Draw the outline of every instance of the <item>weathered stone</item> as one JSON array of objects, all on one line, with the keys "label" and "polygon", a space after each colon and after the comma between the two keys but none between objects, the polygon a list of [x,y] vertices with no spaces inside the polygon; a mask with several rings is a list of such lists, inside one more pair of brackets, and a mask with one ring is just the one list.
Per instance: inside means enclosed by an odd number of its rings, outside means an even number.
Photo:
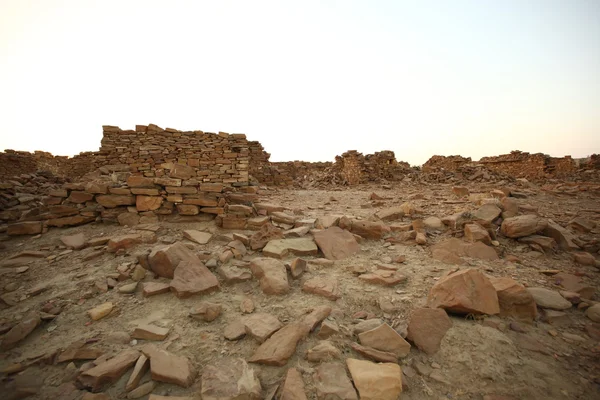
[{"label": "weathered stone", "polygon": [[330,362],[319,365],[316,369],[314,379],[317,397],[320,400],[336,399],[345,400],[358,400],[358,397],[352,384],[346,373],[346,369],[341,363],[335,362]]},{"label": "weathered stone", "polygon": [[79,250],[85,247],[86,243],[85,235],[83,233],[73,234],[75,235],[61,236],[60,238],[61,242],[68,248],[74,249],[75,250]]},{"label": "weathered stone", "polygon": [[600,303],[596,303],[598,304],[593,305],[586,310],[585,315],[591,320],[595,322],[600,322]]},{"label": "weathered stone", "polygon": [[531,288],[527,288],[527,291],[532,295],[535,302],[539,307],[552,309],[557,310],[565,310],[571,308],[572,304],[561,296],[558,292],[549,289],[538,287],[533,287]]},{"label": "weathered stone", "polygon": [[156,381],[175,384],[184,387],[189,387],[193,382],[196,375],[196,371],[190,362],[186,357],[174,355],[164,350],[159,349],[151,345],[146,345],[141,350],[150,360],[150,367],[152,379]]},{"label": "weathered stone", "polygon": [[114,305],[110,302],[107,302],[102,304],[87,311],[87,312],[91,319],[95,321],[105,317],[106,316],[110,314],[110,313],[113,309]]},{"label": "weathered stone", "polygon": [[31,313],[24,318],[2,337],[2,341],[0,345],[0,350],[5,351],[13,348],[18,345],[18,343],[25,339],[28,335],[32,333],[35,329],[41,322],[40,317],[38,313]]},{"label": "weathered stone", "polygon": [[198,206],[189,204],[178,204],[176,205],[177,211],[180,215],[191,215],[189,216],[197,215],[201,212]]},{"label": "weathered stone", "polygon": [[148,257],[148,261],[153,272],[162,277],[169,278],[173,278],[175,269],[180,262],[181,261],[191,261],[193,262],[198,261],[198,257],[186,246],[179,242],[177,242],[171,245],[154,248]]},{"label": "weathered stone", "polygon": [[405,216],[405,212],[403,208],[400,206],[396,207],[394,207],[381,210],[375,214],[376,217],[384,221],[394,221],[400,219],[401,219]]},{"label": "weathered stone", "polygon": [[161,282],[144,282],[143,285],[142,292],[145,297],[148,297],[169,292],[170,290],[170,284]]},{"label": "weathered stone", "polygon": [[261,343],[262,343],[283,326],[276,316],[264,313],[257,313],[244,317],[242,321],[245,327],[246,334],[251,336]]},{"label": "weathered stone", "polygon": [[138,387],[140,382],[142,378],[149,369],[150,365],[149,359],[143,354],[141,354],[136,362],[132,373],[126,384],[125,389],[128,392]]},{"label": "weathered stone", "polygon": [[400,366],[395,363],[386,363],[378,364],[368,361],[348,358],[346,362],[355,386],[357,389],[361,400],[397,400],[402,392],[402,372]]},{"label": "weathered stone", "polygon": [[386,234],[392,230],[388,226],[383,223],[379,222],[361,221],[353,221],[352,223],[351,232],[364,238],[369,239],[380,239]]},{"label": "weathered stone", "polygon": [[532,321],[537,317],[537,310],[535,301],[531,293],[527,291],[525,287],[514,280],[506,277],[502,278],[497,278],[491,277],[490,281],[496,290],[499,302],[500,310],[500,316],[507,317],[513,317],[519,320]]},{"label": "weathered stone", "polygon": [[579,250],[579,246],[575,243],[576,237],[569,231],[550,219],[547,221],[547,225],[542,233],[545,236],[551,237],[555,240],[557,244],[560,249],[568,251],[573,250]]},{"label": "weathered stone", "polygon": [[136,201],[135,196],[119,195],[96,195],[96,201],[101,205],[106,208],[115,208],[121,206],[125,206],[134,205]]},{"label": "weathered stone", "polygon": [[410,344],[403,339],[396,331],[386,324],[383,324],[376,328],[359,334],[359,339],[362,344],[373,348],[379,350],[393,353],[398,357],[404,357],[408,355],[410,351]]},{"label": "weathered stone", "polygon": [[124,249],[128,249],[143,241],[142,235],[138,234],[130,234],[128,235],[116,236],[110,238],[107,244],[107,251],[113,253],[117,252],[119,250]]},{"label": "weathered stone", "polygon": [[[71,191],[70,195],[67,199],[68,202],[76,204],[81,204],[94,199],[94,195],[89,193],[78,191]],[[102,196],[97,196],[100,197]]]},{"label": "weathered stone", "polygon": [[157,383],[153,381],[149,381],[142,384],[128,393],[127,396],[128,399],[135,399],[140,398],[149,394],[154,390],[157,384]]},{"label": "weathered stone", "polygon": [[226,265],[222,265],[217,269],[217,273],[224,279],[227,284],[232,284],[246,281],[252,279],[252,273],[248,269],[244,268],[240,268],[235,266]]},{"label": "weathered stone", "polygon": [[72,216],[60,218],[54,218],[50,219],[45,223],[50,227],[56,227],[75,226],[84,224],[89,223],[95,221],[95,217],[91,216],[75,215],[77,216]]},{"label": "weathered stone", "polygon": [[187,239],[191,241],[195,242],[199,244],[207,244],[210,240],[212,238],[212,234],[195,230],[184,230],[183,232],[183,236]]},{"label": "weathered stone", "polygon": [[97,348],[85,347],[85,341],[81,340],[73,343],[66,348],[59,356],[57,360],[58,363],[67,362],[75,360],[93,360],[101,356],[105,352],[102,350]]},{"label": "weathered stone", "polygon": [[321,326],[317,335],[320,339],[326,339],[330,337],[339,333],[339,328],[335,322],[329,321],[324,321],[321,325]]},{"label": "weathered stone", "polygon": [[245,326],[242,320],[238,320],[227,325],[224,330],[224,337],[228,340],[238,340],[246,335]]},{"label": "weathered stone", "polygon": [[137,339],[147,340],[160,341],[164,340],[168,336],[170,329],[168,328],[161,327],[154,325],[144,324],[136,327],[131,336],[132,338]]},{"label": "weathered stone", "polygon": [[454,195],[460,198],[469,196],[470,193],[468,188],[463,186],[456,186],[451,188]]},{"label": "weathered stone", "polygon": [[154,186],[154,182],[152,178],[148,178],[143,176],[135,175],[130,175],[127,179],[127,185],[131,188],[153,188]]},{"label": "weathered stone", "polygon": [[327,259],[334,260],[340,260],[348,257],[360,251],[360,247],[352,234],[338,227],[331,227],[314,234],[314,240]]},{"label": "weathered stone", "polygon": [[444,224],[440,218],[433,216],[431,216],[423,220],[423,223],[425,227],[429,230],[438,231],[442,231],[446,228]]},{"label": "weathered stone", "polygon": [[171,178],[180,179],[189,179],[196,176],[196,173],[194,168],[193,167],[182,164],[174,164],[172,169],[171,169],[169,174]]},{"label": "weathered stone", "polygon": [[101,391],[103,387],[117,381],[129,368],[135,364],[141,354],[136,350],[125,350],[113,358],[106,361],[90,369],[83,372],[78,379],[84,387],[88,388],[95,392]]},{"label": "weathered stone", "polygon": [[302,287],[302,291],[322,296],[334,301],[341,297],[340,291],[338,287],[338,283],[337,279],[318,276],[305,281]]},{"label": "weathered stone", "polygon": [[351,348],[364,357],[380,362],[384,362],[397,363],[398,359],[394,353],[383,351],[377,350],[366,346],[362,346],[357,343],[352,342],[350,345]]},{"label": "weathered stone", "polygon": [[227,357],[219,360],[211,364],[204,367],[202,374],[202,387],[201,391],[202,399],[207,400],[221,400],[230,399],[259,400],[263,399],[261,385],[256,373],[248,365],[245,360],[238,358],[231,358]]},{"label": "weathered stone", "polygon": [[478,224],[472,223],[474,224],[465,224],[464,231],[465,239],[470,242],[482,242],[488,245],[491,245],[491,238],[487,230]]},{"label": "weathered stone", "polygon": [[594,295],[596,290],[594,286],[583,284],[581,277],[561,272],[553,276],[554,282],[562,287],[568,291],[578,293],[582,297],[586,299],[591,299]]},{"label": "weathered stone", "polygon": [[315,346],[308,350],[306,354],[306,360],[313,362],[322,362],[327,361],[341,357],[341,351],[337,348],[331,342],[324,340],[318,342]]},{"label": "weathered stone", "polygon": [[219,304],[207,302],[202,302],[196,307],[190,311],[189,315],[193,318],[202,320],[206,322],[210,322],[216,319],[221,314],[222,310],[222,306]]},{"label": "weathered stone", "polygon": [[472,213],[472,218],[476,221],[480,222],[486,226],[489,226],[494,220],[500,216],[501,212],[500,208],[493,204],[483,204],[479,209]]},{"label": "weathered stone", "polygon": [[[264,248],[270,241],[279,239],[283,238],[283,231],[268,223],[266,223],[261,225],[260,230],[254,234],[250,238],[250,248],[253,250],[258,250]],[[249,225],[251,220],[248,220]]]},{"label": "weathered stone", "polygon": [[11,236],[24,235],[33,235],[42,233],[42,222],[38,221],[30,221],[26,222],[19,222],[8,225],[7,234]]},{"label": "weathered stone", "polygon": [[303,379],[301,373],[297,369],[293,368],[289,368],[287,372],[283,383],[280,390],[279,399],[282,400],[308,400],[305,391],[305,387]]},{"label": "weathered stone", "polygon": [[504,220],[501,227],[502,234],[510,238],[518,238],[531,235],[543,231],[548,226],[548,222],[544,219],[532,214],[512,217]]},{"label": "weathered stone", "polygon": [[138,224],[140,220],[140,216],[136,213],[132,212],[125,212],[118,215],[117,218],[118,223],[122,226],[134,226]]},{"label": "weathered stone", "polygon": [[156,210],[160,208],[163,202],[163,198],[160,196],[156,196],[136,195],[136,209],[141,212],[147,211],[151,211]]},{"label": "weathered stone", "polygon": [[546,252],[550,251],[554,251],[558,249],[558,245],[554,239],[549,237],[538,235],[533,235],[524,237],[517,239],[522,243],[537,246],[539,246],[542,250]]},{"label": "weathered stone", "polygon": [[318,248],[312,238],[293,238],[289,239],[278,239],[269,241],[262,251],[265,256],[267,256],[281,259],[282,258],[289,254],[300,256],[316,256],[318,253]]},{"label": "weathered stone", "polygon": [[173,291],[178,298],[186,298],[196,294],[207,294],[219,290],[219,282],[213,273],[198,260],[192,261],[182,260],[175,269],[173,279],[170,284],[171,291]]},{"label": "weathered stone", "polygon": [[374,272],[360,275],[358,278],[369,283],[387,286],[392,286],[406,281],[407,277],[398,271],[394,271],[384,270],[379,269]]},{"label": "weathered stone", "polygon": [[261,288],[265,294],[274,295],[284,294],[288,292],[290,288],[289,287],[285,265],[281,261],[270,258],[262,257],[260,258],[256,258],[251,262],[250,267],[253,274],[256,278],[260,280],[260,284]]},{"label": "weathered stone", "polygon": [[591,254],[587,252],[575,252],[573,255],[573,260],[578,264],[586,266],[594,266],[596,265],[596,261],[595,257]]},{"label": "weathered stone", "polygon": [[360,322],[354,326],[353,331],[353,333],[357,335],[364,332],[374,329],[382,325],[383,321],[377,318],[372,318]]},{"label": "weathered stone", "polygon": [[290,272],[293,278],[297,279],[298,278],[303,274],[306,269],[307,263],[304,259],[299,258],[295,258],[290,264]]},{"label": "weathered stone", "polygon": [[430,355],[435,354],[439,349],[443,338],[452,325],[451,320],[443,309],[417,308],[411,314],[407,330],[407,339],[415,344],[421,350]]},{"label": "weathered stone", "polygon": [[498,298],[494,287],[486,276],[476,269],[466,269],[448,275],[440,279],[431,289],[427,301],[429,307],[436,308],[443,308],[449,311],[459,313],[486,314],[494,315],[500,313]]}]

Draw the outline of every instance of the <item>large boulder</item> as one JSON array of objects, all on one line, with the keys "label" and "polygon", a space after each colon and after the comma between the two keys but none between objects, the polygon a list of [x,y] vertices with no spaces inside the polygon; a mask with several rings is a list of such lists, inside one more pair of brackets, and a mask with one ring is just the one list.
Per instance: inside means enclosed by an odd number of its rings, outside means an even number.
[{"label": "large boulder", "polygon": [[556,310],[565,310],[571,308],[572,304],[557,292],[552,290],[540,287],[532,287],[526,289],[533,297],[535,302],[539,307],[544,308]]},{"label": "large boulder", "polygon": [[528,236],[543,231],[548,226],[548,222],[544,219],[532,214],[516,216],[504,220],[501,226],[501,231],[504,236],[511,238],[518,238]]},{"label": "large boulder", "polygon": [[498,297],[495,288],[487,277],[482,273],[475,269],[464,269],[450,274],[440,279],[430,290],[427,301],[428,306],[434,308],[442,308],[448,311],[463,314],[487,314],[491,315],[500,313]]}]

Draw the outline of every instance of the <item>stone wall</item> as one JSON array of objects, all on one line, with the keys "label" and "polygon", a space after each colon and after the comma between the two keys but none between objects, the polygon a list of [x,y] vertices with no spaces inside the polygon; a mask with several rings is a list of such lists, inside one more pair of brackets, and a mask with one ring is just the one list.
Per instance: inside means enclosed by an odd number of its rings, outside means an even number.
[{"label": "stone wall", "polygon": [[562,177],[568,176],[576,171],[576,166],[575,162],[569,155],[562,158],[554,158],[541,153],[531,154],[526,152],[516,151],[510,152],[512,153],[493,157],[484,157],[478,163],[485,165],[489,170],[500,171],[506,173],[517,178],[521,177],[533,179],[538,178],[542,178],[547,176]]},{"label": "stone wall", "polygon": [[17,175],[34,173],[37,171],[48,171],[56,175],[64,175],[66,164],[69,157],[55,156],[47,152],[39,151],[32,153],[24,151],[17,151],[8,149],[0,153],[0,178],[9,178]]},{"label": "stone wall", "polygon": [[422,167],[423,172],[434,172],[438,169],[442,169],[446,171],[457,171],[460,167],[464,165],[472,162],[471,157],[464,157],[457,155],[449,156],[445,156],[433,155]]},{"label": "stone wall", "polygon": [[355,150],[351,150],[344,153],[340,156],[336,156],[335,164],[331,168],[333,173],[339,175],[343,184],[350,185],[354,185],[371,182],[392,181],[397,181],[402,179],[411,169],[410,165],[405,162],[398,162],[393,151],[386,150],[372,154],[365,155]]}]

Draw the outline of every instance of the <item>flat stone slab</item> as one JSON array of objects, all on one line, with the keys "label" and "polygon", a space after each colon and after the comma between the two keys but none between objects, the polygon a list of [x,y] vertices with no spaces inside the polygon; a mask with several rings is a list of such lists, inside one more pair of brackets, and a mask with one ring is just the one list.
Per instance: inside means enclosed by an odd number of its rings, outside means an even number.
[{"label": "flat stone slab", "polygon": [[183,231],[183,236],[187,239],[196,243],[201,244],[207,244],[210,240],[212,238],[212,234],[211,234],[207,232],[203,232],[196,230],[187,230]]},{"label": "flat stone slab", "polygon": [[311,237],[300,237],[302,238],[279,239],[269,241],[263,249],[263,255],[280,259],[290,254],[298,256],[316,256],[318,253],[318,247]]}]

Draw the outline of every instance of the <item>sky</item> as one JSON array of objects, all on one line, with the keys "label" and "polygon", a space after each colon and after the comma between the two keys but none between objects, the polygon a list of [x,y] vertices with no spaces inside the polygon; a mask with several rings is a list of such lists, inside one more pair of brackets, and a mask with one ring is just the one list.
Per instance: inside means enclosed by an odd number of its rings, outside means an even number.
[{"label": "sky", "polygon": [[515,150],[581,158],[600,151],[600,0],[477,0],[303,1],[55,0],[0,0],[0,149],[43,150],[60,156],[99,150],[103,124],[132,130],[136,124],[154,123],[164,128],[242,133],[261,142],[273,161],[330,161],[349,149],[367,154],[382,150],[394,150],[396,158],[418,166],[435,154],[471,156],[474,160]]}]

